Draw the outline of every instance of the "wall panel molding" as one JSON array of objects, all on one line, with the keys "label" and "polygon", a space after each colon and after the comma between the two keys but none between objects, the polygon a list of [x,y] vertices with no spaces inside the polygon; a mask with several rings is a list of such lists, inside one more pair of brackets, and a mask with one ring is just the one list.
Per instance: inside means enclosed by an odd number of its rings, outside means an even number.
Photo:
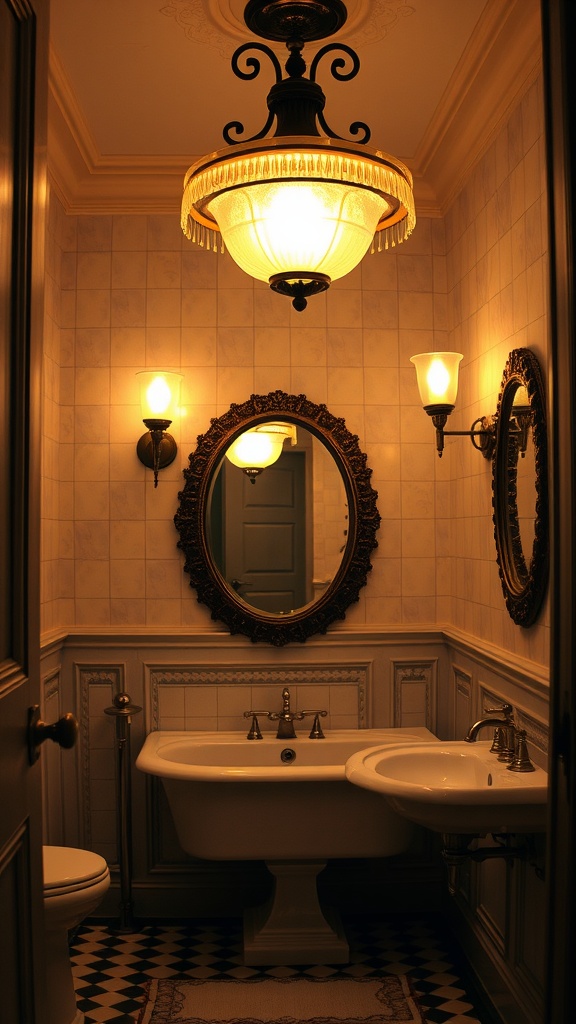
[{"label": "wall panel molding", "polygon": [[419,659],[392,661],[394,712],[393,723],[395,727],[425,727],[434,732],[436,727],[436,703],[438,664],[437,658],[427,661]]}]

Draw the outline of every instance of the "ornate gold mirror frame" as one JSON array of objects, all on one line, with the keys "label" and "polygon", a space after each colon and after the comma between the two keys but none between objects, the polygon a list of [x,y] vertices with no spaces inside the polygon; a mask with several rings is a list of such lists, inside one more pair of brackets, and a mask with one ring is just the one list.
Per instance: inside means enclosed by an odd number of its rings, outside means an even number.
[{"label": "ornate gold mirror frame", "polygon": [[[291,642],[303,642],[316,633],[323,634],[334,620],[344,619],[348,607],[357,600],[371,570],[370,554],[377,545],[376,534],[381,522],[376,503],[377,493],[370,484],[372,470],[367,467],[367,457],[359,448],[357,436],[350,433],[343,419],[334,417],[323,404],[317,406],[303,395],[290,395],[278,390],[267,395],[253,395],[243,404],[233,404],[225,414],[212,420],[209,430],[198,438],[197,445],[184,472],[186,483],[179,495],[180,506],[173,520],[181,537],[177,544],[185,554],[184,571],[190,576],[190,586],[196,590],[198,601],[209,606],[213,619],[224,623],[232,634],[244,634],[254,642],[264,642],[279,647]],[[218,569],[210,546],[208,508],[213,483],[225,453],[234,440],[248,428],[280,419],[307,429],[321,441],[335,460],[344,485],[349,514],[348,533],[341,563],[325,592],[316,600],[296,611],[280,615],[259,610],[247,604],[228,584]]]},{"label": "ornate gold mirror frame", "polygon": [[[509,614],[516,624],[526,627],[534,622],[541,608],[548,581],[549,553],[547,436],[544,387],[538,359],[529,349],[521,348],[510,352],[503,374],[497,412],[497,431],[493,477],[493,516],[498,564],[503,591]],[[533,502],[530,512],[528,540],[522,538],[522,517],[519,513],[519,491],[527,486]],[[525,482],[518,475],[527,455],[533,461],[534,471]]]}]

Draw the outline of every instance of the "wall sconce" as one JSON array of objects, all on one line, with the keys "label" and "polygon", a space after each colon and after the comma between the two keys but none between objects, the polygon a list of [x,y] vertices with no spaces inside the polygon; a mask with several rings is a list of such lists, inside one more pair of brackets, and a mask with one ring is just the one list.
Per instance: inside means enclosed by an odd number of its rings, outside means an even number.
[{"label": "wall sconce", "polygon": [[139,459],[146,467],[154,470],[154,487],[158,486],[158,471],[168,466],[174,461],[177,451],[177,446],[173,437],[166,432],[179,408],[182,375],[178,373],[159,371],[143,371],[136,374],[139,381],[142,418],[148,430],[138,441],[136,451]]},{"label": "wall sconce", "polygon": [[436,430],[436,446],[439,457],[442,457],[445,436],[469,436],[474,446],[487,459],[491,459],[495,446],[496,416],[481,417],[474,421],[469,431],[445,431],[444,427],[449,416],[455,407],[458,385],[458,370],[463,354],[452,352],[431,352],[416,355],[410,358],[416,369],[418,386],[424,410],[431,418]]},{"label": "wall sconce", "polygon": [[292,447],[297,444],[297,429],[295,424],[283,423],[265,423],[242,433],[232,444],[225,454],[232,464],[240,468],[249,478],[252,484],[263,470],[276,462],[282,453],[284,441],[290,438]]}]

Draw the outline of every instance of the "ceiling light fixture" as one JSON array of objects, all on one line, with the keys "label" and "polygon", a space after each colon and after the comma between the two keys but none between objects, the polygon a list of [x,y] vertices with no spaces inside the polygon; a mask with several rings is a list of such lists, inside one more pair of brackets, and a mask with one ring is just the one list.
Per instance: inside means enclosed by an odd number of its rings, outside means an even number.
[{"label": "ceiling light fixture", "polygon": [[225,453],[231,463],[241,469],[254,484],[256,477],[266,468],[274,464],[279,458],[282,453],[284,442],[289,438],[292,446],[297,445],[297,428],[295,424],[270,422],[255,427],[240,434]]},{"label": "ceiling light fixture", "polygon": [[255,56],[246,56],[244,71],[238,61],[250,50],[264,53],[271,61],[277,78],[267,97],[269,114],[263,129],[245,141],[234,141],[245,129],[239,121],[230,121],[222,131],[229,148],[209,154],[191,166],[185,177],[180,224],[188,239],[218,251],[218,233],[234,261],[250,276],[269,283],[272,290],[290,296],[297,311],[305,309],[308,297],[323,291],[357,266],[369,248],[380,251],[405,241],[416,223],[411,171],[391,155],[367,148],[371,130],[362,122],[354,122],[348,131],[360,141],[346,141],[330,129],[324,117],[325,95],[315,79],[318,64],[325,55],[339,50],[343,55],[332,60],[331,75],[340,82],[354,79],[360,67],[358,55],[347,44],[325,44],[312,59],[308,79],[302,52],[305,43],[331,36],[345,24],[347,12],[342,0],[250,0],[243,15],[248,28],[261,38],[285,42],[289,52],[284,79],[280,63],[270,46],[256,42],[240,45],[230,61],[235,76],[246,81],[258,77],[261,61]]}]

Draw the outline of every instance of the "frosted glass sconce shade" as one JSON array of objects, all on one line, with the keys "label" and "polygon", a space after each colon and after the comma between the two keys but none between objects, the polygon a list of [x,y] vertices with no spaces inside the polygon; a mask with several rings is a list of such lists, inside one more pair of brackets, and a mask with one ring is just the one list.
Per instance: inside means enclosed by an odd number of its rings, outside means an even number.
[{"label": "frosted glass sconce shade", "polygon": [[416,355],[411,358],[411,362],[415,365],[420,396],[424,409],[431,414],[436,411],[451,412],[455,406],[458,388],[458,379],[459,365],[464,355],[454,352],[430,352]]},{"label": "frosted glass sconce shade", "polygon": [[256,476],[279,459],[283,449],[284,441],[290,437],[292,446],[297,443],[297,429],[295,424],[281,423],[266,423],[244,432],[235,440],[227,451],[226,456],[232,464],[243,470],[253,483]]},{"label": "frosted glass sconce shade", "polygon": [[495,444],[495,417],[481,417],[476,420],[469,431],[448,431],[444,430],[447,419],[454,409],[457,398],[459,365],[463,357],[462,353],[452,352],[429,352],[411,356],[411,362],[415,365],[420,396],[425,411],[431,416],[433,424],[436,429],[436,445],[439,458],[443,453],[445,436],[469,436],[474,447],[488,459],[492,457]]},{"label": "frosted glass sconce shade", "polygon": [[180,390],[182,375],[174,372],[160,371],[143,371],[136,374],[139,382],[142,420],[149,430],[139,440],[137,446],[137,456],[143,464],[154,471],[154,486],[157,487],[159,470],[169,465],[173,462],[177,452],[177,446],[173,437],[166,432],[180,407]]},{"label": "frosted glass sconce shade", "polygon": [[157,419],[168,419],[171,423],[178,411],[180,400],[180,388],[182,375],[174,372],[156,371],[143,371],[136,374],[139,382],[142,416],[143,422],[150,418]]}]

